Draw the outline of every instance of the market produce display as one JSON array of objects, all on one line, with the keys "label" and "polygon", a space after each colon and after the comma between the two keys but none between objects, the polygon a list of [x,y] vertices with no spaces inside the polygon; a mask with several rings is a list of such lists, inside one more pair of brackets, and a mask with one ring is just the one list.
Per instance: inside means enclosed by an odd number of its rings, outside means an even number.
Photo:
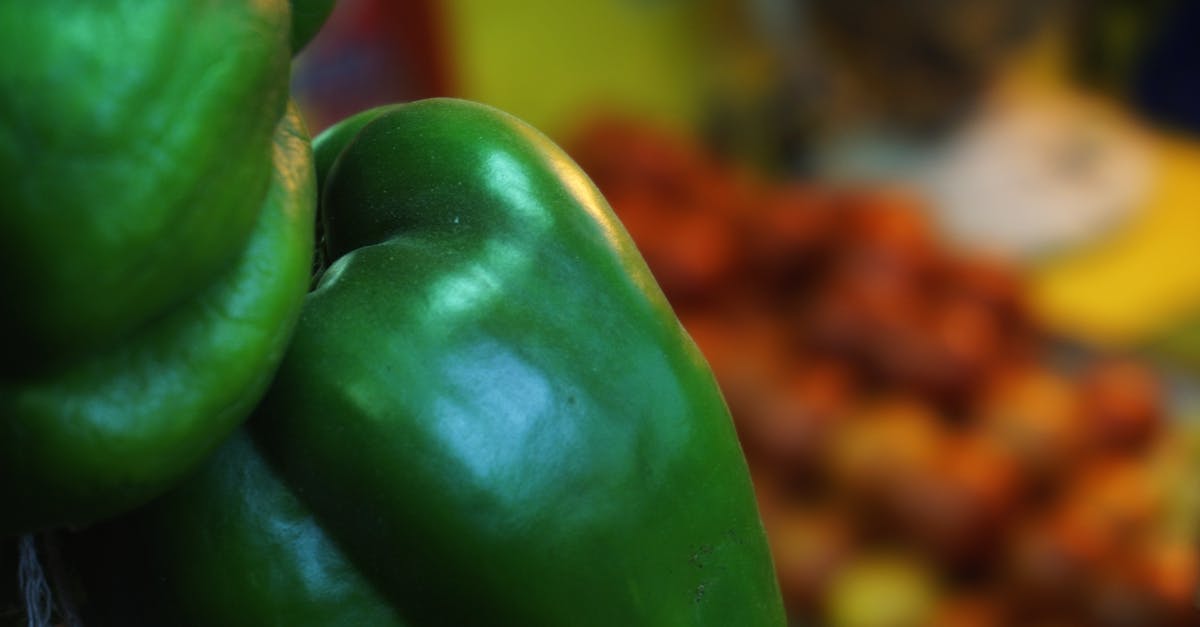
[{"label": "market produce display", "polygon": [[1128,355],[1099,355],[1049,337],[1030,313],[1023,281],[1012,267],[945,248],[926,222],[918,200],[897,191],[769,183],[731,168],[687,141],[628,122],[608,119],[585,130],[569,148],[626,224],[678,314],[715,369],[745,446],[789,615],[799,625],[859,626],[1144,625],[1179,626],[1200,624],[1194,597],[1200,588],[1200,494],[1195,490],[1200,454],[1200,431],[1171,418],[1165,383],[1154,369]]},{"label": "market produce display", "polygon": [[[589,181],[559,149],[531,128],[499,111],[463,101],[434,100],[370,110],[317,139],[325,270],[306,302],[296,333],[273,386],[247,427],[192,481],[144,511],[84,536],[78,554],[92,569],[94,624],[260,625],[405,624],[436,625],[781,625],[782,607],[745,465],[724,403],[702,357],[684,333],[621,227]],[[151,589],[156,606],[105,585]]]},{"label": "market produce display", "polygon": [[83,525],[141,504],[180,480],[250,413],[282,355],[305,292],[310,264],[314,197],[311,156],[297,111],[287,112],[290,13],[286,2],[170,2],[6,3],[0,8],[0,168],[7,182],[0,208],[0,502],[0,536],[66,524]]},{"label": "market produce display", "polygon": [[1105,353],[1046,331],[1016,268],[948,249],[925,219],[921,201],[900,191],[770,183],[721,163],[692,144],[619,122],[599,123],[567,153],[525,122],[485,105],[447,98],[384,106],[352,116],[310,141],[299,109],[287,100],[290,63],[332,11],[333,0],[50,0],[0,4],[0,168],[7,180],[0,214],[0,624],[243,626],[415,625],[812,627],[1197,626],[1200,564],[1200,429],[1176,417],[1164,375],[1135,355]]}]

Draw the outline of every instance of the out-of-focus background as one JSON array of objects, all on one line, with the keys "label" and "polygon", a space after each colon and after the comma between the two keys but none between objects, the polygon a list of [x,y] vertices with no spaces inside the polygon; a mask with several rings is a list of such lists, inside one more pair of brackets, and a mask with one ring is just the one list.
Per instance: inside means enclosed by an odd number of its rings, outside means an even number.
[{"label": "out-of-focus background", "polygon": [[605,193],[718,376],[748,456],[789,614],[795,625],[842,627],[1200,626],[1200,425],[1200,301],[1200,2],[1152,0],[342,0],[327,26],[297,63],[293,88],[314,133],[350,113],[378,104],[438,96],[462,96],[495,105],[529,121],[564,146]]}]

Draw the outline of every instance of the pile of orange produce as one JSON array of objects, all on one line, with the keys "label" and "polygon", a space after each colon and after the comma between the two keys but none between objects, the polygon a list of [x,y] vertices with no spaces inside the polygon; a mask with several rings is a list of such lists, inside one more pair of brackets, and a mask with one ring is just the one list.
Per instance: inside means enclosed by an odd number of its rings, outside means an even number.
[{"label": "pile of orange produce", "polygon": [[1170,418],[1166,386],[1155,369],[1127,355],[1095,354],[1048,335],[1029,313],[1019,272],[1003,263],[949,248],[924,219],[919,199],[892,189],[868,190],[765,181],[724,164],[691,143],[628,122],[598,121],[572,143],[571,153],[592,177],[629,230],[682,321],[710,362],[729,404],[749,461],[788,610],[797,625],[983,627],[1010,625],[1200,626],[1197,596],[1200,589],[1200,448],[1193,428]]}]

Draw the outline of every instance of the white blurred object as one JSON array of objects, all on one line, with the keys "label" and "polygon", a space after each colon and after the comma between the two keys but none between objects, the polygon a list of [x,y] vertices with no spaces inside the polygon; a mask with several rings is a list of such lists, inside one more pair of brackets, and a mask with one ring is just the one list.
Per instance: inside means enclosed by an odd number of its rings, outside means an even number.
[{"label": "white blurred object", "polygon": [[990,98],[957,130],[943,140],[919,140],[880,128],[864,127],[829,140],[816,157],[822,175],[841,182],[885,181],[917,187],[928,197],[931,216],[948,239],[969,248],[1019,260],[1032,261],[1093,242],[1128,221],[1144,207],[1153,186],[1154,154],[1152,142],[1136,123],[1103,104],[1066,91],[1018,90]]},{"label": "white blurred object", "polygon": [[923,167],[919,179],[930,196],[933,213],[949,237],[973,248],[1020,258],[1038,257],[1086,243],[1123,224],[1143,203],[1151,187],[1152,162],[1149,143],[1131,122],[1101,106],[1067,95],[1026,95],[1022,97],[993,101]]}]

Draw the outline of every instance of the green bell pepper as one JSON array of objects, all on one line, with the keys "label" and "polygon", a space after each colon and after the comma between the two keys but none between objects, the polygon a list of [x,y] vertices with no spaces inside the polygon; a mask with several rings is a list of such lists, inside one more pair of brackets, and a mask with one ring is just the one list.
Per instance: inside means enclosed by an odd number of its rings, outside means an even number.
[{"label": "green bell pepper", "polygon": [[288,39],[291,26],[287,1],[198,0],[89,1],[43,0],[0,4],[0,161],[6,185],[0,195],[0,334],[4,370],[14,375],[51,370],[71,357],[106,348],[203,290],[231,267],[247,245],[270,181],[272,137],[286,105],[290,51]]},{"label": "green bell pepper", "polygon": [[308,285],[315,193],[309,144],[297,111],[286,109],[291,24],[286,0],[161,0],[72,2],[46,1],[0,3],[0,170],[7,181],[0,200],[0,486],[0,536],[63,524],[82,525],[144,503],[192,471],[249,413],[262,394],[284,350]]},{"label": "green bell pepper", "polygon": [[[552,142],[516,119],[485,106],[448,99],[378,108],[344,122],[315,141],[324,231],[321,246],[330,265],[305,303],[297,330],[274,384],[248,424],[197,476],[150,507],[76,539],[91,575],[94,624],[265,625],[779,626],[785,619],[747,470],[726,408],[704,359],[682,329],[622,227],[588,178]],[[124,599],[113,583],[152,593]]]}]

